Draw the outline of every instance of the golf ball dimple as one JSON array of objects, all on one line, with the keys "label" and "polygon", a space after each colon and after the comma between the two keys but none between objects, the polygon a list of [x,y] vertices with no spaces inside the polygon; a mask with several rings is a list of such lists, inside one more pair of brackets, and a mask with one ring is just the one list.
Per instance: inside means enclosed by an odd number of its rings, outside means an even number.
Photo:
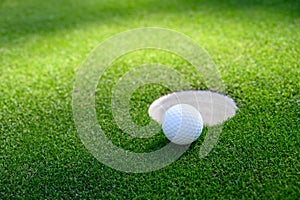
[{"label": "golf ball dimple", "polygon": [[200,113],[197,109],[190,105],[186,104],[178,104],[169,108],[166,112],[163,119],[162,126],[163,131],[167,138],[172,142],[176,144],[182,145],[186,145],[191,143],[197,139],[200,135],[202,131],[203,127],[203,121],[202,117]]}]

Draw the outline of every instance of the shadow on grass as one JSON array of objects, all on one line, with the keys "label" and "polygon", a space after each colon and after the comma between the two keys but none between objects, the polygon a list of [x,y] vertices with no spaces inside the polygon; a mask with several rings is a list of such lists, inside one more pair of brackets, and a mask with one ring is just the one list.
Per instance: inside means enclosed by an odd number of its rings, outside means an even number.
[{"label": "shadow on grass", "polygon": [[61,1],[57,0],[47,1],[39,1],[35,0],[21,1],[11,0],[13,1],[0,0],[0,36],[3,38],[0,41],[0,46],[13,43],[12,41],[20,37],[25,37],[32,34],[38,34],[55,32],[64,29],[75,29],[85,24],[92,23],[97,23],[101,25],[117,24],[126,20],[129,24],[131,20],[135,20],[140,18],[145,20],[147,16],[159,13],[172,14],[177,14],[191,11],[198,12],[208,12],[211,16],[221,11],[230,13],[237,9],[241,9],[254,10],[259,8],[279,14],[289,15],[291,17],[300,17],[299,12],[300,7],[299,1],[295,0],[265,0],[261,1],[241,0],[231,0],[226,2],[219,0],[202,1],[194,0],[183,0],[171,1],[165,0],[131,1],[117,1],[113,0],[100,1],[88,0],[84,1],[78,0],[67,0]]}]

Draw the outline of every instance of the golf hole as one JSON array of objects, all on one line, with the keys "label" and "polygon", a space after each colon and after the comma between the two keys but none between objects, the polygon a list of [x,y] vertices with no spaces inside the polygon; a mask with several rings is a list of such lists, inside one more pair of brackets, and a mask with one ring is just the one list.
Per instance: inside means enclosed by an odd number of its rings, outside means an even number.
[{"label": "golf hole", "polygon": [[161,97],[153,102],[150,106],[148,112],[151,118],[162,125],[163,118],[166,111],[171,107],[177,104],[188,104],[194,107],[199,111],[202,116],[204,125],[208,126],[212,126],[220,124],[225,121],[234,116],[235,116],[237,108],[236,104],[233,99],[225,95],[214,92],[209,91],[194,90],[186,91],[175,92]]}]

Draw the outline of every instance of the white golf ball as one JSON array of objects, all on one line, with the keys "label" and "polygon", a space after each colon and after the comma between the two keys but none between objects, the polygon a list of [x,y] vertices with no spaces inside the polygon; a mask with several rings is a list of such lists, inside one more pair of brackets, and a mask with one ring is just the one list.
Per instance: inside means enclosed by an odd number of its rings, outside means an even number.
[{"label": "white golf ball", "polygon": [[191,143],[197,139],[200,135],[202,131],[203,127],[203,121],[202,117],[200,113],[197,109],[190,105],[186,104],[177,104],[168,109],[165,114],[163,119],[162,126],[163,131],[167,138],[172,142],[176,144],[182,145],[186,145]]}]

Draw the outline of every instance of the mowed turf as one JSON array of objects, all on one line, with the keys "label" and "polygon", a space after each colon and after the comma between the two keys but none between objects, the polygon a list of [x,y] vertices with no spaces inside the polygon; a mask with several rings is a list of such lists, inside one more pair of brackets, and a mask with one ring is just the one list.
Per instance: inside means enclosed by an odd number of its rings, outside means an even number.
[{"label": "mowed turf", "polygon": [[[298,0],[251,1],[247,0],[231,0],[226,3],[217,0],[203,1],[184,0],[170,1],[166,0],[132,1],[53,0],[47,1],[27,0],[23,1],[9,0],[1,0],[0,5],[0,199],[19,198],[30,198],[55,199],[59,198],[84,199],[96,198],[101,199],[115,198],[120,199],[207,199],[219,198],[248,199],[297,199],[300,195],[299,165],[300,93],[299,89],[300,61],[300,5]],[[239,110],[235,117],[224,123],[223,131],[217,144],[209,155],[203,159],[199,159],[199,150],[206,132],[198,139],[180,159],[169,166],[154,172],[139,174],[126,173],[114,170],[97,161],[86,149],[77,134],[72,114],[72,92],[76,74],[87,56],[101,41],[120,32],[134,28],[151,26],[169,28],[186,34],[206,49],[215,63],[226,86],[227,92],[237,103]],[[149,50],[145,50],[120,57],[100,80],[96,93],[96,103],[99,123],[117,146],[136,152],[149,152],[160,148],[168,142],[162,132],[149,139],[139,139],[133,138],[122,132],[114,122],[110,107],[111,90],[120,77],[128,71],[141,63],[162,63],[173,67],[191,81],[193,89],[207,89],[189,63],[170,53]],[[167,88],[157,85],[147,85],[136,90],[130,102],[133,121],[141,125],[146,124],[150,120],[147,114],[148,105],[158,97],[169,92]]]}]

